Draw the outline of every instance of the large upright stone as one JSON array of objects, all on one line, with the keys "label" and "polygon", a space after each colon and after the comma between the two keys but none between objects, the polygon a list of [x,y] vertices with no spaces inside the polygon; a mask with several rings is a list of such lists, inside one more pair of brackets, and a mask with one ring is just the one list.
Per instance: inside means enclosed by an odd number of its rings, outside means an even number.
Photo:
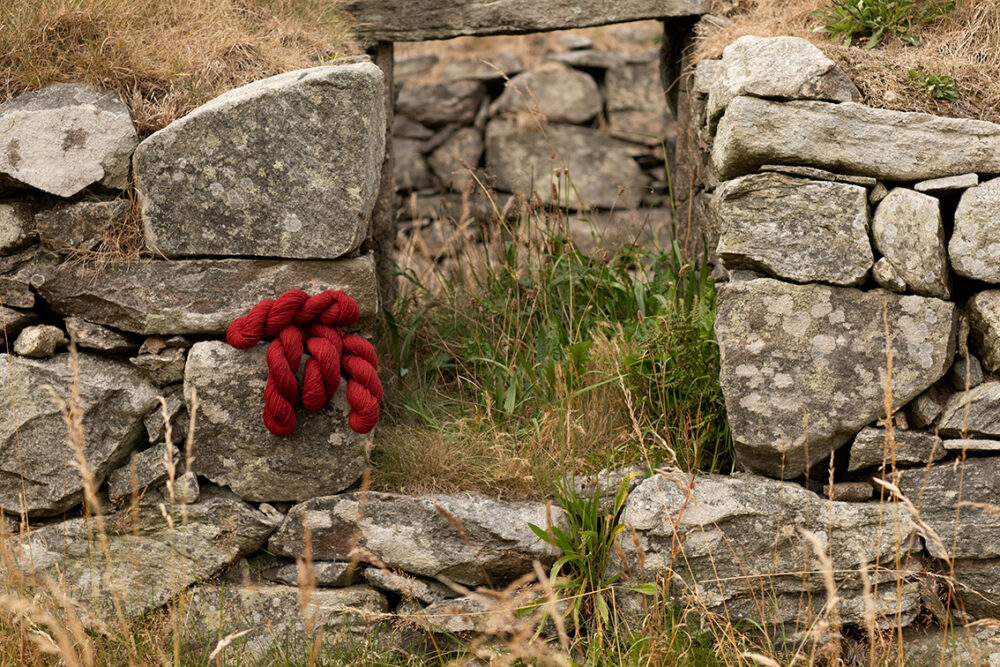
[{"label": "large upright stone", "polygon": [[396,113],[432,127],[455,123],[463,125],[471,125],[487,92],[485,85],[477,81],[462,80],[435,84],[402,86],[396,104]]},{"label": "large upright stone", "polygon": [[[558,555],[552,546],[538,539],[529,528],[529,523],[545,528],[547,524],[547,509],[544,503],[501,501],[476,494],[456,496],[435,495],[417,496],[371,492],[314,498],[292,508],[281,528],[269,542],[269,550],[281,556],[301,557],[305,546],[305,525],[310,527],[312,555],[316,560],[348,560],[356,556],[362,561],[400,569],[408,573],[429,577],[443,576],[467,586],[486,584],[488,580],[501,585],[531,570],[532,561],[537,560],[550,565]],[[553,521],[564,523],[560,512],[552,510]]]},{"label": "large upright stone", "polygon": [[670,132],[671,115],[668,110],[665,93],[660,79],[659,62],[655,61],[647,63],[625,63],[609,68],[605,76],[606,105],[609,127],[617,135],[631,141],[657,146],[663,143]]},{"label": "large upright stone", "polygon": [[197,390],[198,404],[193,470],[220,485],[227,486],[243,499],[261,502],[298,501],[339,492],[354,484],[361,476],[365,466],[372,436],[353,433],[346,421],[350,410],[346,400],[346,379],[327,407],[315,412],[298,409],[296,429],[287,437],[277,437],[267,432],[261,417],[268,371],[265,356],[267,347],[264,343],[248,350],[236,350],[221,340],[196,343],[190,350],[185,371],[185,395],[190,399],[192,390]]},{"label": "large upright stone", "polygon": [[540,113],[544,121],[582,124],[593,119],[603,110],[603,100],[595,80],[588,74],[565,66],[541,71],[528,71],[514,77],[492,107],[493,112],[501,114],[526,111]]},{"label": "large upright stone", "polygon": [[719,124],[712,151],[712,158],[720,179],[729,179],[753,171],[765,164],[803,164],[892,181],[909,181],[933,178],[964,172],[1000,173],[1000,125],[978,120],[960,119],[872,108],[851,102],[839,104],[817,101],[780,102],[741,96],[731,102]]},{"label": "large upright stone", "polygon": [[[2,354],[0,358],[0,376],[11,383],[12,398],[8,398],[13,406],[0,411],[0,507],[7,512],[37,516],[57,514],[80,502],[83,496],[83,479],[74,464],[75,456],[67,440],[67,427],[58,405],[49,392],[48,386],[67,402],[74,379],[74,370],[68,354],[61,354],[52,359],[38,360]],[[122,362],[82,353],[78,357],[84,452],[95,483],[99,486],[111,471],[122,463],[143,434],[143,418],[156,404],[156,391],[137,370]]]},{"label": "large upright stone", "polygon": [[61,197],[70,197],[87,187],[98,183],[109,188],[124,189],[127,183],[129,158],[137,143],[137,134],[128,110],[116,94],[79,84],[54,85],[18,96],[0,106],[0,128],[4,129],[0,141],[0,175]]},{"label": "large upright stone", "polygon": [[906,404],[943,376],[951,365],[955,344],[955,305],[936,299],[813,285],[792,285],[767,278],[726,284],[719,289],[715,329],[721,349],[721,382],[738,457],[749,469],[772,477],[795,478],[849,440],[863,427],[884,414],[884,379],[886,364],[886,329],[889,333],[893,358],[892,401],[894,408]]},{"label": "large upright stone", "polygon": [[147,245],[169,257],[208,255],[268,256],[298,258],[335,258],[357,249],[367,233],[377,192],[384,150],[385,118],[382,72],[373,63],[364,62],[288,72],[229,91],[145,139],[135,152],[134,167]]},{"label": "large upright stone", "polygon": [[713,124],[734,98],[741,95],[789,100],[808,99],[848,102],[860,98],[860,93],[849,77],[815,46],[804,39],[788,36],[764,38],[747,35],[726,46],[723,52],[721,71],[710,88],[707,109],[709,122]]},{"label": "large upright stone", "polygon": [[967,302],[967,309],[969,314],[972,342],[987,370],[993,372],[1000,370],[1000,290],[987,290],[976,294]]},{"label": "large upright stone", "polygon": [[[229,565],[260,548],[276,527],[269,518],[222,488],[202,489],[199,502],[185,506],[184,513],[168,504],[162,509],[157,505],[165,500],[149,495],[136,512],[126,511],[104,516],[107,535],[107,553],[97,547],[92,519],[76,518],[32,530],[30,539],[13,546],[15,567],[29,576],[48,577],[72,598],[81,603],[87,617],[108,620],[114,619],[113,606],[115,602],[127,617],[134,617],[161,606],[193,583],[212,577]],[[162,515],[169,512],[170,522]]]},{"label": "large upright stone", "polygon": [[[731,620],[748,618],[765,623],[801,622],[819,612],[825,600],[822,568],[811,544],[798,530],[811,530],[833,562],[833,575],[838,587],[840,618],[847,623],[861,623],[866,611],[861,566],[868,565],[870,580],[879,584],[876,602],[876,623],[891,626],[897,611],[905,619],[912,619],[921,606],[912,571],[894,571],[897,554],[904,558],[914,530],[914,520],[905,509],[896,514],[875,504],[831,502],[797,485],[744,474],[731,477],[666,473],[643,481],[629,496],[624,517],[625,525],[637,532],[637,539],[621,539],[621,546],[630,571],[651,581],[657,573],[672,578],[677,590],[691,596],[700,607],[726,614]],[[896,598],[896,576],[902,579],[902,597]]]},{"label": "large upright stone", "polygon": [[950,282],[940,201],[934,197],[904,188],[894,188],[878,205],[872,220],[872,236],[874,243],[909,289],[918,294],[945,299],[950,298]]},{"label": "large upright stone", "polygon": [[[546,201],[550,198],[553,184],[558,185],[563,205],[577,209],[595,206],[601,208],[636,208],[649,180],[632,157],[634,146],[589,128],[566,125],[549,125],[544,132],[520,130],[513,122],[496,118],[488,124],[486,132],[486,170],[495,177],[495,185],[500,190],[528,195],[534,190]],[[572,188],[562,175],[563,166],[568,168]]]},{"label": "large upright stone", "polygon": [[287,290],[295,288],[314,294],[326,289],[342,289],[358,302],[361,312],[358,328],[373,324],[379,307],[373,258],[368,256],[336,261],[220,260],[147,261],[109,264],[97,269],[74,263],[37,267],[37,290],[56,313],[83,317],[88,321],[146,335],[203,333],[223,334],[231,321],[264,299],[275,298]]},{"label": "large upright stone", "polygon": [[954,272],[966,277],[996,283],[1000,282],[1000,177],[964,191],[955,214],[954,231],[949,243],[948,250]]},{"label": "large upright stone", "polygon": [[761,269],[769,274],[797,282],[825,282],[840,285],[859,285],[864,282],[874,261],[868,235],[867,190],[856,185],[809,180],[773,173],[764,173],[745,176],[722,184],[713,200],[720,223],[720,236],[717,251],[727,268],[748,268]]},{"label": "large upright stone", "polygon": [[709,0],[622,0],[612,3],[601,0],[557,0],[541,3],[531,0],[469,0],[458,3],[442,3],[437,0],[346,0],[338,5],[354,18],[357,35],[365,42],[404,42],[446,39],[467,35],[513,34],[559,30],[667,17],[697,15],[709,11]]}]

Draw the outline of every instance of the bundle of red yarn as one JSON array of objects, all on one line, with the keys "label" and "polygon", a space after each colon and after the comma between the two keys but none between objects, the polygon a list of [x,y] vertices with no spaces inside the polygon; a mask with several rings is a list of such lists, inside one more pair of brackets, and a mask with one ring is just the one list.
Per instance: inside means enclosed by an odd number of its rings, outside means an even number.
[{"label": "bundle of red yarn", "polygon": [[[349,426],[357,433],[368,433],[378,422],[383,390],[377,375],[378,363],[374,347],[365,339],[341,330],[356,323],[361,313],[355,300],[341,290],[328,290],[313,296],[301,290],[291,289],[276,299],[265,300],[253,307],[248,314],[233,321],[226,332],[227,342],[237,349],[249,349],[262,340],[271,339],[265,356],[269,373],[265,389],[263,422],[271,433],[283,437],[292,433],[296,424],[295,407],[301,402],[308,411],[321,410],[339,388],[342,372],[347,380],[346,396],[350,407]],[[310,355],[305,364],[300,395],[296,377],[305,351]]]}]

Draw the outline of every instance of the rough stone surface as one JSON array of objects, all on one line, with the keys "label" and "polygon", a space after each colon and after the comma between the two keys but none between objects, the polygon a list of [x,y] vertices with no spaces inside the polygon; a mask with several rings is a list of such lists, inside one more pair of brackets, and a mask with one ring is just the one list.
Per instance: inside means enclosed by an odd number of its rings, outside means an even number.
[{"label": "rough stone surface", "polygon": [[654,61],[649,63],[635,64],[626,63],[609,69],[605,76],[606,104],[609,128],[614,134],[628,140],[653,146],[660,146],[671,132],[671,116],[667,107],[666,98],[660,79],[659,62]]},{"label": "rough stone surface", "polygon": [[970,321],[972,345],[978,353],[984,367],[991,372],[1000,371],[1000,290],[988,290],[975,295],[968,301],[967,308]]},{"label": "rough stone surface", "polygon": [[217,484],[227,486],[243,499],[261,502],[297,501],[345,490],[360,478],[366,463],[372,435],[355,434],[347,424],[349,409],[345,396],[346,379],[327,407],[317,412],[297,411],[297,426],[290,436],[282,438],[269,434],[261,419],[265,386],[268,374],[265,358],[267,345],[262,343],[249,350],[236,350],[221,340],[196,343],[189,353],[184,382],[187,398],[195,388],[198,394],[197,440],[194,470]]},{"label": "rough stone surface", "polygon": [[137,142],[137,134],[128,110],[116,94],[82,85],[54,85],[18,96],[0,106],[0,127],[5,128],[0,144],[0,173],[27,185],[61,197],[70,197],[87,187],[97,183],[113,189],[125,189],[127,180],[129,158]]},{"label": "rough stone surface", "polygon": [[439,57],[434,54],[422,54],[403,58],[395,59],[393,70],[393,75],[394,81],[397,85],[401,85],[408,80],[425,75],[430,72],[439,61]]},{"label": "rough stone surface", "polygon": [[550,122],[585,123],[591,120],[601,112],[603,103],[602,96],[594,79],[586,73],[567,67],[560,67],[555,69],[525,72],[514,77],[492,107],[493,113],[502,114],[526,111],[540,113],[543,119]]},{"label": "rough stone surface", "polygon": [[[1000,559],[957,559],[954,563],[955,577],[957,581],[956,594],[961,601],[963,610],[976,619],[997,619],[1000,615],[1000,579],[996,576],[1000,566]],[[980,659],[984,654],[989,656],[989,666],[1000,664],[1000,643],[995,636],[991,641],[980,646]],[[952,664],[983,664],[974,660],[963,662],[959,661]],[[941,645],[940,641],[937,648],[940,653]],[[955,632],[960,635],[965,633]]]},{"label": "rough stone surface", "polygon": [[453,190],[460,192],[464,192],[474,180],[469,170],[477,168],[482,157],[484,148],[482,134],[474,128],[460,128],[446,141],[428,156],[428,164],[440,181]]},{"label": "rough stone surface", "polygon": [[[474,494],[459,496],[432,495],[415,497],[386,493],[368,492],[362,505],[360,496],[354,493],[312,499],[292,508],[280,530],[269,543],[270,550],[278,555],[294,557],[302,556],[305,522],[310,526],[313,557],[323,560],[346,560],[356,555],[363,562],[376,562],[413,574],[432,578],[445,577],[467,586],[484,584],[488,575],[495,585],[501,585],[531,570],[531,561],[538,559],[546,566],[555,560],[556,552],[549,544],[541,542],[528,527],[529,523],[546,527],[546,508],[543,503],[500,501]],[[553,510],[553,521],[562,522],[561,514]]]},{"label": "rough stone surface", "polygon": [[[46,386],[51,386],[63,400],[68,400],[73,377],[69,354],[61,354],[50,360],[37,360],[0,354],[0,377],[10,378],[17,411],[0,410],[0,507],[7,511],[41,516],[59,513],[81,502],[83,483],[77,470],[66,462],[74,456],[68,451],[66,425],[56,403],[51,399]],[[142,418],[155,406],[155,390],[139,373],[124,363],[82,353],[79,357],[79,378],[86,458],[97,484],[101,484],[109,472],[121,464],[143,433]],[[25,497],[23,506],[20,499],[23,490]]]},{"label": "rough stone surface", "polygon": [[[189,420],[181,386],[167,387],[163,393],[167,411],[166,420],[171,426],[171,439],[173,444],[178,444],[184,441],[187,431]],[[154,410],[145,417],[144,423],[150,444],[163,443],[166,438],[166,427],[162,410],[162,406],[158,404]]]},{"label": "rough stone surface", "polygon": [[979,179],[978,175],[974,173],[959,175],[927,180],[919,182],[914,185],[914,190],[929,194],[946,194],[974,187],[979,184]]},{"label": "rough stone surface", "polygon": [[[108,478],[108,495],[112,502],[118,502],[129,497],[134,491],[142,495],[147,487],[158,485],[166,480],[168,475],[167,455],[166,445],[161,443],[144,451],[134,453],[129,461],[123,466],[112,472]],[[180,451],[171,444],[171,458],[174,468],[181,461]]]},{"label": "rough stone surface", "polygon": [[429,604],[448,598],[457,597],[449,588],[438,582],[424,580],[404,574],[372,567],[364,571],[365,581],[376,588],[394,593],[406,599]]},{"label": "rough stone surface", "polygon": [[[563,166],[567,167],[576,192],[570,190],[563,178],[559,179],[561,196],[566,206],[576,208],[594,206],[602,208],[635,208],[639,203],[648,179],[631,156],[632,145],[586,127],[554,125],[547,129],[548,138],[540,132],[520,131],[514,123],[497,118],[488,124],[486,134],[486,170],[495,177],[497,189],[511,192],[529,194],[533,186],[545,202],[551,197],[551,185]],[[558,156],[554,161],[551,157],[553,144]]]},{"label": "rough stone surface", "polygon": [[1000,125],[983,121],[940,117],[931,115],[872,108],[851,102],[839,104],[816,101],[779,102],[748,97],[738,97],[731,102],[719,124],[712,152],[713,163],[720,178],[726,180],[754,171],[761,165],[773,163],[801,164],[893,181],[913,181],[951,175],[957,171],[1000,173]]},{"label": "rough stone surface", "polygon": [[734,98],[743,95],[791,100],[800,99],[813,99],[847,102],[860,98],[860,93],[849,77],[814,45],[804,39],[791,37],[762,38],[753,36],[744,36],[727,46],[723,52],[721,71],[710,88],[708,100],[708,115],[710,123],[716,121]]},{"label": "rough stone surface", "polygon": [[364,41],[377,42],[397,41],[402,42],[448,39],[465,35],[515,34],[569,29],[675,16],[689,16],[708,12],[710,3],[705,0],[626,0],[611,4],[596,0],[556,0],[542,4],[529,0],[474,0],[458,4],[442,4],[433,0],[347,0],[339,5],[355,19],[359,37]]},{"label": "rough stone surface", "polygon": [[[312,562],[312,573],[315,585],[319,587],[337,587],[348,586],[360,580],[361,574],[358,568],[352,567],[350,562],[326,561]],[[273,582],[292,586],[298,586],[299,576],[299,567],[295,564],[289,564],[265,570],[263,574],[266,579]]]},{"label": "rough stone surface", "polygon": [[949,242],[948,249],[954,271],[962,276],[994,283],[1000,282],[1000,208],[1000,177],[964,191],[955,214],[954,231]]},{"label": "rough stone surface", "polygon": [[[187,471],[177,477],[174,483],[172,500],[174,504],[190,505],[195,503],[199,500],[200,494],[200,485],[198,481],[196,473],[192,471]],[[165,491],[164,495],[169,499],[170,497],[169,493]]]},{"label": "rough stone surface", "polygon": [[487,56],[457,61],[446,65],[443,72],[446,79],[450,81],[465,80],[490,81],[498,81],[519,74],[524,68],[524,63],[517,55],[498,53]]},{"label": "rough stone surface", "polygon": [[924,534],[925,548],[934,558],[978,559],[1000,558],[1000,525],[992,508],[980,506],[987,503],[995,506],[1000,493],[1000,458],[969,458],[962,462],[947,462],[935,464],[926,469],[922,467],[901,471],[898,485],[902,493],[918,508],[921,518],[939,539]]},{"label": "rough stone surface", "polygon": [[949,373],[949,378],[953,387],[957,390],[963,391],[967,388],[972,388],[978,386],[985,379],[981,363],[974,355],[958,355]]},{"label": "rough stone surface", "polygon": [[[670,573],[687,593],[710,610],[724,611],[730,619],[754,618],[773,623],[801,620],[807,612],[818,612],[824,601],[823,575],[810,543],[797,530],[811,530],[831,556],[841,598],[840,618],[848,624],[861,622],[864,612],[863,587],[859,573],[862,565],[880,562],[885,569],[871,575],[873,582],[895,582],[896,573],[889,564],[895,561],[895,544],[907,545],[914,530],[913,519],[904,509],[894,515],[872,504],[830,502],[799,486],[746,474],[729,477],[672,473],[647,479],[630,495],[624,516],[625,524],[638,531],[638,546],[630,538],[620,541],[628,565],[633,573],[644,572],[647,579],[658,573]],[[876,609],[879,623],[893,621],[897,609],[911,620],[919,608],[919,595],[908,571],[903,573],[903,599],[895,600],[896,586],[880,586]],[[760,619],[761,589],[767,592],[766,618]],[[640,567],[637,548],[644,552],[644,564]]]},{"label": "rough stone surface", "polygon": [[0,256],[14,253],[32,242],[37,235],[35,231],[31,207],[27,203],[14,201],[0,203]]},{"label": "rough stone surface", "polygon": [[0,326],[9,345],[13,345],[17,335],[23,328],[37,321],[38,317],[34,312],[28,311],[23,311],[4,306],[0,306]]},{"label": "rough stone surface", "polygon": [[490,621],[489,611],[499,609],[495,600],[484,594],[473,593],[468,596],[436,602],[413,614],[409,620],[416,622],[419,627],[428,629],[433,632],[442,634],[457,635],[486,632],[488,628],[492,630],[504,630],[497,627],[495,618]]},{"label": "rough stone surface", "polygon": [[872,276],[878,285],[894,293],[901,293],[905,292],[907,286],[905,282],[900,276],[890,261],[884,257],[880,257],[872,268]]},{"label": "rough stone surface", "polygon": [[822,169],[804,166],[776,165],[764,165],[759,168],[759,172],[775,172],[817,180],[824,180],[857,185],[868,188],[873,188],[877,186],[877,180],[871,177],[840,174]]},{"label": "rough stone surface", "polygon": [[825,282],[842,285],[859,285],[864,282],[874,261],[868,234],[868,209],[865,189],[855,185],[809,180],[773,173],[746,176],[721,184],[714,199],[720,226],[720,238],[716,251],[728,269],[751,268],[797,282]]},{"label": "rough stone surface", "polygon": [[883,315],[892,334],[893,368],[893,408],[903,406],[941,378],[951,365],[955,343],[955,305],[936,299],[813,285],[791,285],[766,278],[726,284],[719,289],[715,330],[721,347],[721,382],[738,457],[750,469],[763,474],[790,479],[802,474],[808,465],[818,463],[884,413],[882,377],[886,361]]},{"label": "rough stone surface", "polygon": [[910,423],[917,428],[923,428],[927,427],[934,422],[941,413],[942,409],[939,392],[932,386],[929,390],[921,394],[908,404],[907,411]]},{"label": "rough stone surface", "polygon": [[67,341],[62,331],[56,327],[49,325],[37,325],[27,327],[21,331],[14,343],[14,352],[22,356],[36,358],[50,358],[54,356],[57,348],[65,345]]},{"label": "rough stone surface", "polygon": [[1000,451],[1000,440],[986,439],[950,439],[943,441],[943,445],[946,450],[953,451],[991,452],[996,451]]},{"label": "rough stone surface", "polygon": [[82,517],[32,530],[30,540],[14,548],[17,567],[26,573],[50,577],[83,606],[88,615],[111,620],[110,604],[112,597],[118,600],[125,615],[134,617],[161,606],[192,583],[209,578],[240,558],[260,548],[276,527],[265,516],[223,489],[211,489],[203,493],[200,503],[186,507],[186,520],[182,520],[180,511],[165,507],[173,520],[173,527],[169,526],[156,502],[142,503],[135,514],[125,512],[105,516],[112,569],[108,570],[103,557],[95,559],[92,529]]},{"label": "rough stone surface", "polygon": [[939,200],[931,196],[903,188],[894,188],[878,205],[872,220],[872,236],[875,246],[891,264],[910,290],[918,294],[946,299],[950,298],[950,284],[944,231]]},{"label": "rough stone surface", "polygon": [[5,306],[9,306],[17,308],[32,308],[35,304],[35,297],[27,282],[16,277],[6,276],[0,276],[0,302]]},{"label": "rough stone surface", "polygon": [[592,49],[576,50],[564,53],[550,53],[545,56],[546,61],[558,62],[572,67],[593,70],[605,70],[624,64],[624,58],[621,53]]},{"label": "rough stone surface", "polygon": [[337,258],[358,248],[367,233],[377,192],[384,152],[385,110],[381,70],[371,62],[320,67],[284,73],[229,91],[145,139],[135,152],[134,168],[147,245],[169,257],[212,255],[268,256],[298,258]]},{"label": "rough stone surface", "polygon": [[[992,380],[983,383],[972,389],[968,393],[960,392],[952,396],[944,405],[938,424],[939,430],[943,435],[961,437],[974,436],[1000,437],[1000,381]],[[968,414],[966,417],[966,406],[968,406]]]},{"label": "rough stone surface", "polygon": [[[916,667],[935,667],[941,665],[979,665],[993,667],[1000,664],[1000,631],[989,626],[981,627],[958,627],[952,626],[946,629],[935,626],[928,628],[911,628],[903,633],[903,643],[905,647],[906,664]],[[1000,612],[985,614],[996,619]],[[956,562],[956,570],[960,566]],[[992,568],[1000,565],[995,563]]]},{"label": "rough stone surface", "polygon": [[77,346],[82,349],[91,349],[115,355],[127,354],[135,351],[137,343],[130,337],[106,327],[88,322],[78,317],[65,317],[64,322],[68,333],[75,336]]},{"label": "rough stone surface", "polygon": [[482,102],[486,95],[486,87],[481,82],[465,80],[438,84],[422,85],[405,85],[401,87],[396,104],[396,112],[428,126],[435,127],[452,123],[463,125],[471,125]]},{"label": "rough stone surface", "polygon": [[434,182],[429,166],[422,152],[423,141],[404,138],[393,138],[393,175],[396,191],[413,191],[425,189],[433,186]]},{"label": "rough stone surface", "polygon": [[373,258],[368,256],[337,261],[217,260],[140,261],[129,263],[111,263],[97,269],[75,263],[38,267],[38,291],[55,312],[141,334],[222,334],[234,318],[244,315],[262,299],[275,298],[288,289],[297,288],[314,294],[325,289],[341,289],[358,301],[361,312],[358,328],[370,326],[374,321],[379,307]]},{"label": "rough stone surface", "polygon": [[833,501],[854,502],[864,502],[872,498],[874,489],[870,483],[866,482],[840,482],[830,485],[823,485],[823,496]]},{"label": "rough stone surface", "polygon": [[53,208],[37,212],[35,222],[43,245],[54,251],[67,254],[76,252],[81,253],[94,249],[101,241],[106,232],[112,228],[123,224],[130,205],[127,199],[121,198],[112,200],[86,199],[79,201],[57,203]]},{"label": "rough stone surface", "polygon": [[876,204],[882,201],[887,196],[889,191],[885,184],[880,181],[870,190],[869,200],[872,204]]},{"label": "rough stone surface", "polygon": [[[946,453],[940,438],[932,434],[915,431],[906,431],[894,430],[895,450],[895,461],[897,465],[908,465],[923,464],[943,458]],[[889,465],[893,457],[887,449],[886,434],[883,428],[865,427],[855,438],[851,447],[848,471],[852,472],[868,468],[882,466],[884,460]]]},{"label": "rough stone surface", "polygon": [[148,379],[156,385],[161,387],[183,381],[184,377],[186,351],[182,348],[166,347],[156,352],[147,351],[145,343],[140,349],[138,356],[131,358],[130,362],[144,373]]}]

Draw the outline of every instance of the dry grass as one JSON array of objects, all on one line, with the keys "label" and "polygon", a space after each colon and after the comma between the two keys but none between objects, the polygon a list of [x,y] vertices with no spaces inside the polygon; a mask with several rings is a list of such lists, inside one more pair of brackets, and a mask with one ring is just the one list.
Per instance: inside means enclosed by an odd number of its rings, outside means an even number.
[{"label": "dry grass", "polygon": [[0,102],[19,93],[54,83],[81,82],[117,91],[130,108],[140,133],[145,134],[160,128],[223,91],[283,71],[317,65],[335,56],[356,51],[348,33],[350,24],[334,3],[320,0],[187,0],[178,3],[155,0],[3,0],[0,4]]},{"label": "dry grass", "polygon": [[[958,0],[954,9],[944,17],[914,30],[923,40],[920,46],[914,47],[894,38],[887,38],[881,47],[869,50],[858,46],[846,47],[813,30],[823,22],[810,13],[826,4],[821,0],[717,0],[714,13],[727,19],[719,24],[704,22],[705,30],[696,46],[696,59],[719,58],[724,47],[741,36],[752,35],[764,37],[790,35],[809,40],[842,66],[860,89],[865,103],[881,108],[924,112],[1000,122],[1000,0]],[[921,69],[953,78],[962,97],[954,102],[932,99],[924,95],[909,75],[909,70]]]}]

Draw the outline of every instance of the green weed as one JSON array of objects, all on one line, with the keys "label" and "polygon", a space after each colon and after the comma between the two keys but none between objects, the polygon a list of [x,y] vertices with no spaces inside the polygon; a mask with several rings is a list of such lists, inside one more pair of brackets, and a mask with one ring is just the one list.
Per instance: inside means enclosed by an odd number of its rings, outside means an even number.
[{"label": "green weed", "polygon": [[938,0],[835,0],[827,5],[811,14],[823,20],[825,24],[814,29],[819,32],[825,32],[835,39],[841,39],[846,46],[850,46],[855,39],[866,39],[864,46],[869,49],[877,47],[886,37],[894,37],[914,45],[921,44],[921,38],[912,32],[916,26],[930,22],[944,15],[954,7],[954,2]]},{"label": "green weed", "polygon": [[922,68],[909,71],[909,75],[924,94],[933,99],[940,99],[955,102],[961,97],[961,95],[952,77],[927,71]]}]

